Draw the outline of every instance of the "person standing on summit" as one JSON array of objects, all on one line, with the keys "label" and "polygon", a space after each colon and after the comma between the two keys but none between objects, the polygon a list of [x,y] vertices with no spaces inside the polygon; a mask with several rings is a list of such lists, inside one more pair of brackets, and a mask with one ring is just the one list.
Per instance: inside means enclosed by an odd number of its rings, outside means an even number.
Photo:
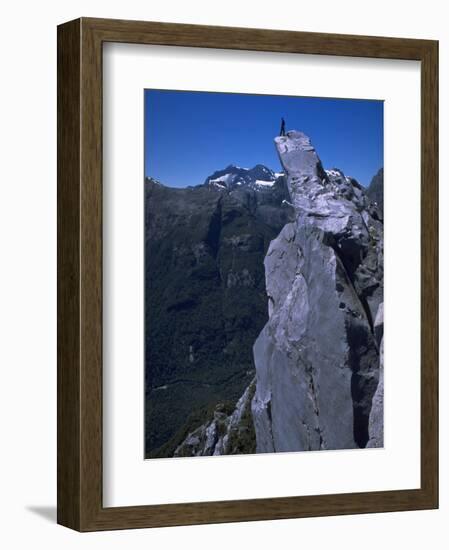
[{"label": "person standing on summit", "polygon": [[281,117],[281,121],[280,136],[285,136],[285,121],[283,117]]}]

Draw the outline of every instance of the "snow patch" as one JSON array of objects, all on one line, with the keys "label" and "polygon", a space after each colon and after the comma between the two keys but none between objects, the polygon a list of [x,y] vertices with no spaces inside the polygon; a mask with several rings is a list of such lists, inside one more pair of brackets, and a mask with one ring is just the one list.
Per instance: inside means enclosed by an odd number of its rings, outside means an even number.
[{"label": "snow patch", "polygon": [[271,181],[261,180],[256,180],[255,183],[255,185],[267,187],[271,187],[274,185],[275,181],[269,180]]},{"label": "snow patch", "polygon": [[210,181],[208,182],[213,185],[218,185],[222,187],[226,187],[228,185],[232,182],[234,178],[234,174],[227,173],[217,178],[208,180]]},{"label": "snow patch", "polygon": [[218,179],[219,180],[210,180],[209,183],[210,184],[215,186],[218,187],[225,189],[227,188],[226,184],[222,181]]},{"label": "snow patch", "polygon": [[339,177],[341,177],[343,175],[340,171],[333,169],[329,169],[331,170],[325,170],[328,176]]}]

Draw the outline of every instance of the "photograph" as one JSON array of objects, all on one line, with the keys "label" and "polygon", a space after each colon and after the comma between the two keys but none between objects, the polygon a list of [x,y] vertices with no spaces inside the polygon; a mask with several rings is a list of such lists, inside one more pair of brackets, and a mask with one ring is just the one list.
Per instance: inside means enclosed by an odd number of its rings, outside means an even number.
[{"label": "photograph", "polygon": [[444,2],[401,4],[383,0],[365,6],[355,0],[273,3],[184,1],[149,2],[25,2],[4,4],[2,106],[3,154],[1,309],[2,418],[1,549],[60,550],[186,549],[283,549],[291,540],[315,550],[388,550],[397,539],[406,550],[441,549],[448,537],[449,387],[449,359],[449,267],[449,186],[439,177],[449,146],[449,116],[449,82],[449,33]]},{"label": "photograph", "polygon": [[144,266],[145,414],[145,455],[146,459],[376,448],[383,447],[384,416],[383,411],[383,203],[384,105],[382,100],[350,99],[148,89],[144,90]]}]

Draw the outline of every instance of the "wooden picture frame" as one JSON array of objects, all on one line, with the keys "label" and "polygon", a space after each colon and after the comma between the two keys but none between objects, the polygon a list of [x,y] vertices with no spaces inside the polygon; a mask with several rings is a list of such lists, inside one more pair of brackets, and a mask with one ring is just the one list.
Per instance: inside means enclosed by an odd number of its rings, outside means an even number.
[{"label": "wooden picture frame", "polygon": [[[237,28],[216,27],[150,22],[82,18],[58,26],[58,473],[58,523],[80,531],[152,527],[366,513],[438,508],[438,211],[438,45],[436,41]],[[117,42],[341,56],[414,60],[421,61],[421,255],[421,489],[210,502],[105,508],[102,501],[102,46],[104,42]]]}]

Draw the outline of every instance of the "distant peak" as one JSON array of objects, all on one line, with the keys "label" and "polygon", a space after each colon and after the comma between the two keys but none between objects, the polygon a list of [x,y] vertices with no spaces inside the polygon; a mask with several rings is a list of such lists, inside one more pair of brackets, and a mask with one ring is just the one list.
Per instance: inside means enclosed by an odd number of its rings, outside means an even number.
[{"label": "distant peak", "polygon": [[274,186],[280,174],[274,172],[269,168],[260,163],[249,169],[230,164],[224,169],[216,171],[206,179],[204,185],[210,186],[222,190],[227,190],[231,191],[235,189],[247,187],[256,190],[268,189]]}]

